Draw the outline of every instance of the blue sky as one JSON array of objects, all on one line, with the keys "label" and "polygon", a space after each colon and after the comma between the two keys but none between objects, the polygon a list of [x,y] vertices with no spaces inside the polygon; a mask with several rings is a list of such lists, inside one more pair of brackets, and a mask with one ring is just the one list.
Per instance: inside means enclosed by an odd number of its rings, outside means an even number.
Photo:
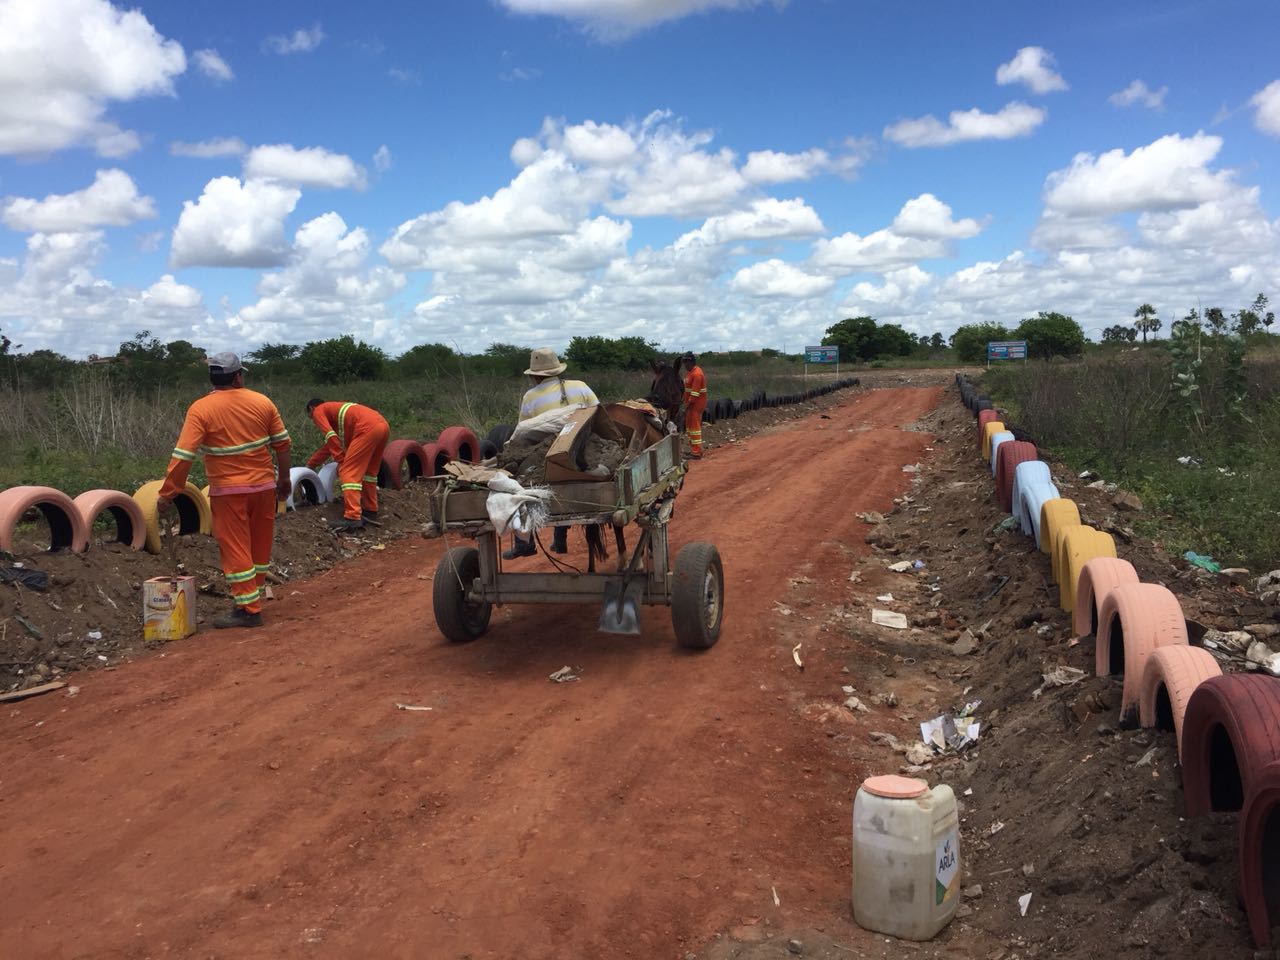
[{"label": "blue sky", "polygon": [[416,343],[444,341],[471,352],[495,341],[562,346],[576,333],[640,334],[673,348],[799,348],[842,317],[866,313],[926,334],[982,319],[1013,323],[1042,309],[1070,313],[1094,334],[1151,301],[1167,324],[1199,301],[1233,309],[1280,290],[1280,69],[1273,54],[1280,4],[1239,0],[1045,4],[804,0],[436,0],[430,3],[145,3],[133,8],[101,0],[0,0],[0,330],[29,349],[108,353],[137,329],[222,350],[353,333],[397,353]]}]

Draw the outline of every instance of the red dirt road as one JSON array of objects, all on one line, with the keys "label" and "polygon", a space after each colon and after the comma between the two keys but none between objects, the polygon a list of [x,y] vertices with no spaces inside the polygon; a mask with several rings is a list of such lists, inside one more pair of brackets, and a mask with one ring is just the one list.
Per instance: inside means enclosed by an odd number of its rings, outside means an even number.
[{"label": "red dirt road", "polygon": [[[822,926],[838,936],[863,937],[848,919],[849,817],[852,792],[866,771],[835,755],[828,739],[799,713],[808,693],[831,687],[823,626],[775,613],[792,577],[807,576],[824,603],[843,598],[852,557],[865,551],[858,511],[885,510],[910,480],[900,467],[927,458],[928,434],[899,431],[938,403],[939,388],[877,390],[768,434],[717,451],[693,467],[672,520],[673,549],[694,538],[718,544],[726,574],[726,617],[720,644],[698,655],[676,648],[667,610],[647,607],[639,639],[596,634],[596,607],[510,607],[496,610],[489,634],[470,645],[448,645],[434,627],[428,582],[443,548],[440,541],[410,540],[281,591],[263,631],[199,635],[147,660],[81,678],[77,698],[57,694],[0,709],[0,940],[7,955],[24,957],[421,958],[679,957],[748,917]],[[566,663],[580,668],[580,682],[552,685],[546,676]],[[796,671],[789,649],[803,638],[807,673]],[[396,702],[429,705],[431,712],[401,712]]]}]

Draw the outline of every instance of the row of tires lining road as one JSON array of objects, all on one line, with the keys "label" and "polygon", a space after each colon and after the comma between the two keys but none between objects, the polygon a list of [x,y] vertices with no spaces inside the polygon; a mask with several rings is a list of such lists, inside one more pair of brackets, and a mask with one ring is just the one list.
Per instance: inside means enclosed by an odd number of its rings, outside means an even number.
[{"label": "row of tires lining road", "polygon": [[1052,580],[1059,585],[1059,605],[1072,613],[1073,633],[1079,638],[1095,636],[1095,674],[1123,678],[1119,722],[1173,731],[1181,764],[1185,807],[1188,817],[1237,810],[1238,885],[1255,946],[1270,947],[1272,924],[1280,924],[1280,679],[1263,674],[1224,674],[1211,653],[1190,643],[1186,620],[1177,597],[1163,585],[1141,582],[1132,564],[1118,557],[1112,536],[1082,523],[1076,502],[1061,496],[1034,444],[1017,429],[1008,429],[994,405],[965,376],[956,376],[962,400],[977,418],[977,448],[991,467],[997,500],[1049,559]]},{"label": "row of tires lining road", "polygon": [[[160,553],[163,545],[157,499],[163,482],[157,479],[142,485],[133,495],[109,489],[88,490],[73,499],[55,488],[40,486],[17,486],[0,491],[0,550],[11,551],[16,528],[26,518],[37,512],[49,526],[50,550],[86,551],[92,542],[91,531],[99,518],[108,518],[114,527],[111,539],[137,550]],[[424,444],[408,439],[393,440],[385,448],[379,473],[379,486],[398,489],[415,477],[440,473],[450,460],[476,461],[484,447],[470,428],[453,426],[443,430],[436,440]],[[333,500],[337,486],[337,465],[331,462],[317,471],[304,467],[291,468],[292,495],[280,507],[280,513]],[[177,535],[211,534],[212,516],[207,490],[190,483],[174,500],[178,522]]]},{"label": "row of tires lining road", "polygon": [[798,393],[771,395],[762,390],[757,390],[748,399],[738,400],[723,398],[709,400],[702,417],[703,423],[714,423],[718,421],[735,419],[743,413],[770,407],[780,407],[802,402],[824,396],[839,390],[859,385],[859,378],[842,378],[816,387],[812,387]]}]

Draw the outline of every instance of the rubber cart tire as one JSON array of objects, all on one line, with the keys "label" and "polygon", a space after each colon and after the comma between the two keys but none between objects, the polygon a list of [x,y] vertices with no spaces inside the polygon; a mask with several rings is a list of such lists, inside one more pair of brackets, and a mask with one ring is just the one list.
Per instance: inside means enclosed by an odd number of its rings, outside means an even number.
[{"label": "rubber cart tire", "polygon": [[290,468],[291,493],[284,505],[286,510],[295,510],[304,505],[318,505],[329,501],[330,497],[324,487],[324,482],[318,473],[305,466]]},{"label": "rubber cart tire", "polygon": [[480,553],[475,547],[455,547],[447,551],[438,563],[433,584],[433,611],[439,631],[451,642],[466,642],[479,638],[487,631],[493,606],[487,602],[478,603],[468,602],[465,595],[466,590],[480,575]]},{"label": "rubber cart tire", "polygon": [[424,475],[426,462],[422,445],[411,439],[396,439],[387,444],[383,452],[382,461],[387,471],[389,485],[394,489],[402,489],[407,483]]},{"label": "rubber cart tire", "polygon": [[[1043,502],[1041,509],[1040,532],[1039,544],[1041,551],[1050,556],[1052,562],[1056,554],[1056,539],[1065,527],[1081,525],[1077,504],[1068,498],[1060,498]],[[1052,581],[1057,583],[1056,562],[1052,574]]]},{"label": "rubber cart tire", "polygon": [[79,554],[87,549],[89,537],[88,525],[70,497],[55,488],[40,486],[27,485],[8,488],[0,493],[0,549],[11,552],[14,530],[25,514],[33,508],[39,510],[50,528],[50,552],[67,549]]},{"label": "rubber cart tire", "polygon": [[1013,493],[1014,475],[1018,466],[1024,463],[1037,461],[1038,451],[1035,445],[1023,441],[1011,440],[1000,445],[996,458],[995,489],[995,496],[1002,510],[1006,513],[1013,513]]},{"label": "rubber cart tire", "polygon": [[1129,561],[1112,557],[1096,557],[1087,561],[1083,566],[1077,583],[1073,608],[1073,634],[1077,637],[1097,634],[1100,609],[1107,596],[1114,588],[1123,584],[1138,583],[1140,579],[1135,569]]},{"label": "rubber cart tire", "polygon": [[1143,671],[1139,708],[1140,726],[1174,731],[1179,757],[1182,753],[1182,730],[1187,704],[1198,685],[1211,677],[1222,675],[1221,667],[1211,653],[1199,647],[1172,645],[1155,649],[1148,658]]},{"label": "rubber cart tire", "polygon": [[[184,489],[172,500],[179,519],[178,536],[198,533],[211,534],[212,523],[209,497],[188,480]],[[158,512],[158,496],[164,480],[155,480],[142,485],[132,496],[142,510],[146,526],[146,551],[155,554],[162,552],[162,542]]]},{"label": "rubber cart tire", "polygon": [[684,648],[707,649],[715,645],[720,635],[724,609],[724,580],[721,560],[715,545],[704,542],[686,544],[677,555],[673,576],[671,612],[673,627],[678,641]]},{"label": "rubber cart tire", "polygon": [[1238,826],[1239,890],[1255,946],[1269,949],[1272,944],[1271,930],[1280,923],[1280,761],[1268,764],[1252,778],[1251,792],[1245,797]]},{"label": "rubber cart tire", "polygon": [[1171,645],[1186,646],[1188,642],[1184,615],[1176,596],[1163,585],[1145,583],[1122,584],[1112,589],[1101,606],[1095,653],[1095,671],[1098,676],[1123,675],[1120,721],[1126,724],[1137,717],[1142,688],[1143,674],[1147,660],[1155,649]]},{"label": "rubber cart tire", "polygon": [[436,442],[441,448],[448,452],[451,460],[468,463],[479,462],[480,443],[474,431],[464,426],[450,426],[441,432]]},{"label": "rubber cart tire", "polygon": [[1110,534],[1083,525],[1066,528],[1060,540],[1060,551],[1058,559],[1059,597],[1060,608],[1065,611],[1074,611],[1078,583],[1084,565],[1090,560],[1101,557],[1114,558],[1116,554],[1114,540]]},{"label": "rubber cart tire", "polygon": [[1187,816],[1242,809],[1245,800],[1260,792],[1256,782],[1264,768],[1280,759],[1280,680],[1269,675],[1237,673],[1208,678],[1198,685],[1190,698],[1183,723],[1183,788]]},{"label": "rubber cart tire", "polygon": [[995,434],[1000,432],[1004,432],[1006,428],[1003,422],[998,420],[991,420],[986,423],[983,428],[982,456],[985,462],[991,463],[991,441]]},{"label": "rubber cart tire", "polygon": [[110,514],[115,526],[115,535],[112,541],[129,545],[132,550],[142,550],[146,542],[146,522],[141,509],[135,500],[123,492],[106,489],[94,489],[80,494],[72,501],[84,522],[86,530],[91,537],[93,525],[99,516],[105,513]]}]

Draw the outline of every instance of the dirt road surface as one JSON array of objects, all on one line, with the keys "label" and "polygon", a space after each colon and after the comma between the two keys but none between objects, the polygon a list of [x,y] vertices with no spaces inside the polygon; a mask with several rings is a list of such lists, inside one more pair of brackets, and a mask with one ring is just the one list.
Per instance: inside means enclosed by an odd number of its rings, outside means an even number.
[{"label": "dirt road surface", "polygon": [[[676,647],[666,609],[646,608],[642,638],[596,634],[594,606],[497,609],[489,635],[469,645],[449,645],[434,628],[428,583],[444,545],[411,539],[282,591],[262,631],[198,635],[146,660],[83,678],[78,696],[51,695],[0,711],[1,939],[23,957],[420,958],[684,957],[718,932],[765,917],[778,926],[808,925],[853,941],[865,937],[849,920],[849,821],[852,793],[867,770],[834,755],[828,736],[801,715],[807,689],[837,656],[829,625],[778,608],[792,578],[802,578],[815,598],[838,602],[862,543],[861,511],[885,510],[910,481],[902,466],[928,460],[928,434],[901,430],[938,403],[940,388],[875,390],[788,426],[718,450],[692,468],[671,526],[675,548],[693,539],[716,542],[725,563],[727,611],[720,645],[696,655]],[[578,683],[549,684],[547,676],[565,664],[578,668]],[[809,673],[790,661],[798,641]],[[431,707],[430,711],[399,711],[397,702]]]}]

